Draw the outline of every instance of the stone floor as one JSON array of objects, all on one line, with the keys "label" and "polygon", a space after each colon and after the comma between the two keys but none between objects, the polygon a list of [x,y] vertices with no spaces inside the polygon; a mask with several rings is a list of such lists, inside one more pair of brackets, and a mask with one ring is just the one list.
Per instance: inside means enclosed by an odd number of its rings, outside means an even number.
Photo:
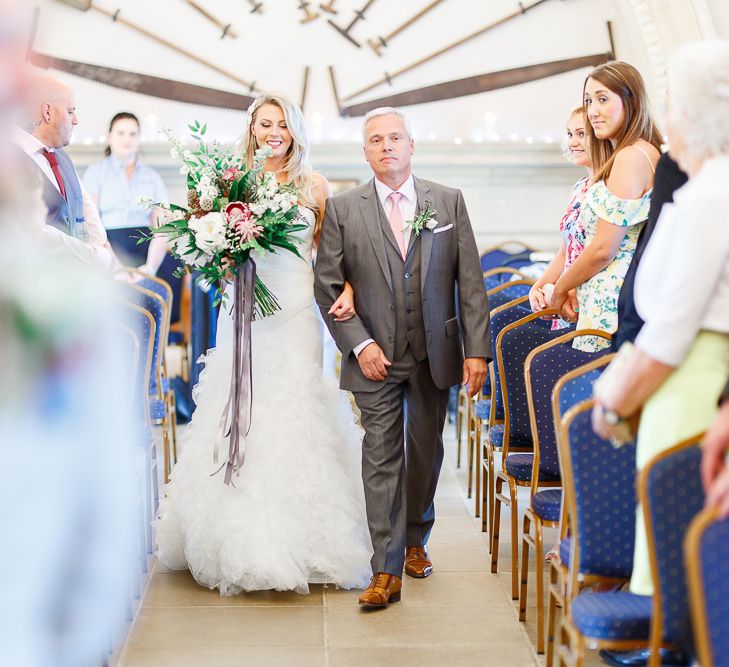
[{"label": "stone floor", "polygon": [[[466,471],[455,467],[456,445],[452,426],[446,426],[446,455],[436,501],[437,519],[429,545],[436,572],[424,581],[405,577],[402,601],[382,611],[362,612],[357,605],[358,592],[315,586],[307,597],[291,593],[264,592],[228,598],[198,586],[188,573],[166,571],[160,564],[154,567],[142,605],[115,667],[222,667],[248,665],[299,667],[429,666],[470,667],[534,667],[545,663],[535,652],[536,626],[533,553],[531,567],[528,616],[527,623],[518,623],[516,603],[510,593],[509,512],[504,513],[501,533],[503,540],[498,575],[491,574],[486,542],[480,530],[480,521],[473,517],[474,502],[466,498]],[[551,543],[557,531],[547,531],[545,542]],[[527,497],[520,496],[522,509]]]}]

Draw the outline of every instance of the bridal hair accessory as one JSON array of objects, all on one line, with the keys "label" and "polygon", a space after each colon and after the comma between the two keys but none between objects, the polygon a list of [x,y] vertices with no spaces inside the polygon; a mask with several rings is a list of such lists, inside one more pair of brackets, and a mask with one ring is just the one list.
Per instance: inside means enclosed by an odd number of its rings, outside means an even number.
[{"label": "bridal hair accessory", "polygon": [[203,139],[208,127],[196,121],[188,126],[197,145],[189,149],[165,127],[162,132],[171,145],[170,156],[183,162],[180,172],[187,178],[187,207],[166,203],[153,203],[150,198],[140,198],[140,204],[160,209],[163,222],[138,241],[142,243],[154,236],[164,236],[173,255],[185,265],[181,272],[197,272],[196,284],[218,285],[215,304],[225,299],[224,286],[232,279],[234,334],[234,354],[230,393],[221,418],[212,460],[217,463],[221,442],[229,436],[228,459],[214,474],[225,468],[225,484],[231,484],[233,475],[238,473],[244,461],[246,436],[250,428],[252,404],[251,326],[253,320],[273,315],[280,307],[275,296],[256,275],[252,252],[269,253],[281,248],[300,256],[297,246],[299,240],[295,233],[308,228],[308,224],[302,224],[298,215],[299,193],[290,185],[279,185],[273,173],[263,171],[263,164],[272,154],[271,147],[265,146],[256,151],[252,164],[247,165],[229,149],[223,149],[219,142],[205,143]]},{"label": "bridal hair accessory", "polygon": [[429,202],[426,202],[424,209],[412,219],[405,221],[403,231],[409,228],[418,237],[424,228],[431,230],[438,226],[438,222],[435,218],[437,211],[434,210]]}]

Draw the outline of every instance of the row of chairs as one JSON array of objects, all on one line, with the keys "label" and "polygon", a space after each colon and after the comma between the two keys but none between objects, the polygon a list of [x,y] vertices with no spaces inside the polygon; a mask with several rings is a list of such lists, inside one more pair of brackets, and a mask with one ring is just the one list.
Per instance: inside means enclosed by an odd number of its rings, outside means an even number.
[{"label": "row of chairs", "polygon": [[116,330],[120,343],[120,352],[124,355],[131,373],[133,389],[133,412],[138,454],[137,459],[138,539],[126,619],[131,623],[138,608],[148,576],[154,546],[153,542],[152,523],[156,515],[159,502],[158,452],[152,426],[160,426],[162,431],[164,468],[163,477],[166,483],[176,458],[176,402],[167,371],[166,350],[170,334],[170,321],[172,306],[172,290],[165,281],[132,269],[122,269],[117,274]]},{"label": "row of chairs", "polygon": [[[482,395],[472,402],[461,392],[457,409],[458,466],[461,458],[461,430],[466,424],[469,498],[475,488],[475,515],[481,514],[483,530],[488,533],[493,573],[498,569],[501,506],[511,508],[512,563],[512,597],[519,600],[519,620],[526,620],[530,547],[536,551],[537,651],[544,652],[543,528],[560,528],[560,554],[551,561],[549,591],[547,665],[553,665],[557,608],[561,608],[559,664],[582,665],[585,646],[620,649],[642,646],[679,646],[663,628],[677,624],[662,611],[660,595],[650,601],[644,636],[614,638],[607,629],[610,612],[614,612],[620,623],[630,616],[630,608],[646,610],[646,601],[627,593],[589,598],[579,592],[595,583],[611,586],[626,582],[632,568],[635,505],[633,480],[635,476],[634,447],[616,451],[607,442],[596,448],[589,421],[591,385],[613,356],[606,352],[584,353],[571,347],[578,336],[611,337],[605,331],[552,329],[550,324],[530,311],[525,293],[533,282],[521,271],[532,250],[512,244],[492,250],[505,267],[493,266],[488,253],[482,259],[485,286],[491,300],[493,359],[489,382]],[[529,487],[529,499],[519,540],[517,487]],[[606,524],[608,515],[620,514],[622,530],[610,528],[610,535],[600,535]],[[581,473],[589,482],[575,490]],[[665,594],[675,609],[675,590]],[[595,455],[607,446],[613,457]],[[582,453],[592,467],[580,468]],[[501,469],[496,471],[496,453],[501,453]],[[690,490],[698,483],[695,475],[685,488]],[[519,578],[518,547],[521,541],[521,574]],[[665,559],[666,549],[654,549]]]}]

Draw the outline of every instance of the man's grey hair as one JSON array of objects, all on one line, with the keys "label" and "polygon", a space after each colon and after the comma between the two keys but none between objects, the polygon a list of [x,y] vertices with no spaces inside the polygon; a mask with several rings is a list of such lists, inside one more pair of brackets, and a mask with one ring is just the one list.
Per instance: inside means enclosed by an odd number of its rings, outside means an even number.
[{"label": "man's grey hair", "polygon": [[410,123],[408,119],[403,112],[393,107],[379,107],[370,111],[365,115],[362,128],[363,136],[363,145],[366,145],[366,127],[368,122],[373,118],[380,116],[391,115],[395,115],[402,119],[407,135],[412,141],[413,135]]},{"label": "man's grey hair", "polygon": [[668,62],[667,79],[669,95],[669,113],[674,126],[678,125],[685,141],[687,152],[694,158],[702,159],[720,155],[729,155],[729,42],[725,40],[707,40],[688,43],[677,49]]}]

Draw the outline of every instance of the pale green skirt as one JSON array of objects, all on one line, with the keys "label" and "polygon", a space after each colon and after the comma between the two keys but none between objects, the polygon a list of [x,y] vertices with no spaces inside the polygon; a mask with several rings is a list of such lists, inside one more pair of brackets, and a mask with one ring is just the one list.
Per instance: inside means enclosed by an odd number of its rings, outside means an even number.
[{"label": "pale green skirt", "polygon": [[[637,438],[636,465],[639,472],[651,458],[683,440],[700,433],[709,427],[717,413],[717,402],[729,375],[729,334],[701,331],[683,362],[664,382],[645,404],[642,413]],[[636,534],[633,569],[630,585],[630,592],[642,595],[653,595],[653,589],[645,525],[641,508],[639,504],[636,519]]]}]

